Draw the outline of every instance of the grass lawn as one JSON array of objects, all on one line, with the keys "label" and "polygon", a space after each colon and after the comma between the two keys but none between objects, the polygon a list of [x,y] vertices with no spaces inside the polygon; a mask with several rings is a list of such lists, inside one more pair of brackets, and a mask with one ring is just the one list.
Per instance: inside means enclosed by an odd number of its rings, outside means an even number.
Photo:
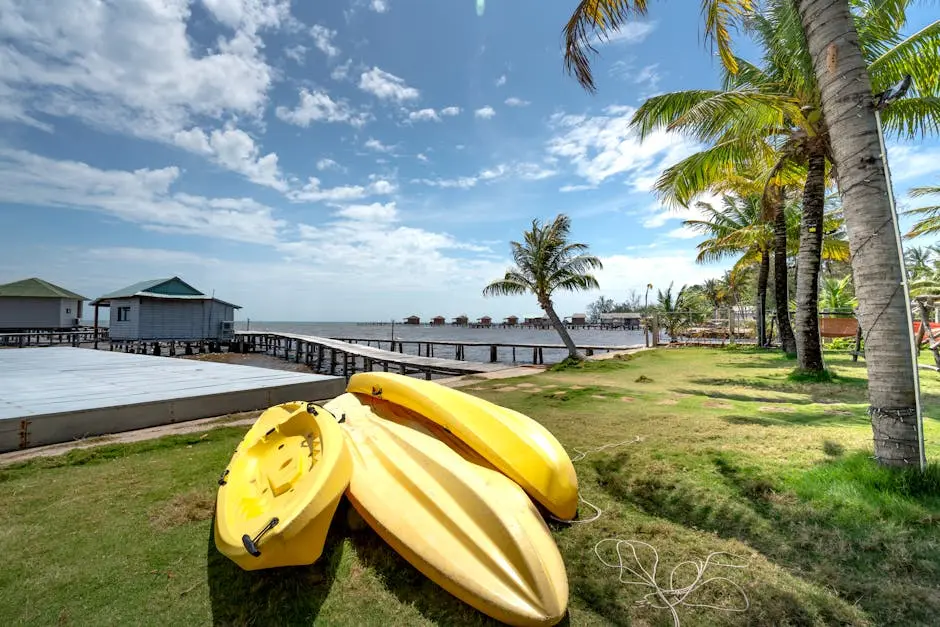
[{"label": "grass lawn", "polygon": [[[653,544],[660,554],[658,580],[665,585],[673,565],[717,551],[733,552],[746,569],[709,568],[706,577],[726,576],[744,588],[751,604],[746,612],[728,613],[706,608],[679,607],[682,625],[935,625],[940,612],[940,471],[918,482],[901,480],[871,463],[871,431],[865,411],[865,368],[840,354],[828,357],[837,381],[823,384],[794,383],[786,377],[795,364],[773,353],[714,349],[663,349],[529,377],[476,382],[462,389],[527,413],[547,425],[570,452],[629,439],[631,443],[593,453],[576,462],[583,497],[604,510],[600,520],[584,525],[551,525],[569,573],[571,625],[673,625],[669,612],[637,603],[650,589],[618,582],[618,570],[604,567],[594,553],[595,543],[606,538],[636,539]],[[416,625],[491,624],[490,620],[450,597],[395,554],[343,503],[333,524],[324,556],[315,566],[246,574],[215,550],[210,532],[217,478],[247,428],[222,427],[208,432],[124,445],[108,445],[0,469],[0,624],[142,624],[165,625],[229,624]],[[940,376],[925,371],[922,378],[928,459],[940,460]],[[728,583],[715,581],[695,592],[689,603],[737,604],[741,601]],[[610,542],[599,550],[608,561],[615,559]]]}]

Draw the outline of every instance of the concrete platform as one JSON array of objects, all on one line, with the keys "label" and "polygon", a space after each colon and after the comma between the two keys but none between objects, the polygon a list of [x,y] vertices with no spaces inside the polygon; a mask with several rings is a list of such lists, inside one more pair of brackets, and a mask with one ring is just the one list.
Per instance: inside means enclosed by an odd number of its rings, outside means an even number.
[{"label": "concrete platform", "polygon": [[344,378],[167,357],[161,357],[69,347],[45,347],[0,350],[0,452],[238,412],[261,409],[290,400],[326,400],[341,394],[345,388]]}]

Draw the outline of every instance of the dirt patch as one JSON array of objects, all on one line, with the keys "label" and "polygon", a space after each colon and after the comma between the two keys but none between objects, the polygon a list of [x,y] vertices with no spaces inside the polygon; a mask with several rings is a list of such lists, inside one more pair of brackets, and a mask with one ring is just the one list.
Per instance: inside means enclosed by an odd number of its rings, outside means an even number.
[{"label": "dirt patch", "polygon": [[189,492],[175,496],[152,510],[150,514],[150,523],[152,527],[162,530],[168,530],[190,522],[197,522],[211,519],[214,511],[216,493],[199,490],[194,490]]},{"label": "dirt patch", "polygon": [[569,386],[571,390],[578,390],[585,389],[585,387],[584,386],[576,385],[571,385],[573,386]]},{"label": "dirt patch", "polygon": [[493,387],[492,390],[502,392],[514,391],[520,389],[516,386],[496,386],[498,387]]},{"label": "dirt patch", "polygon": [[535,388],[539,387],[536,384],[532,383],[520,383],[515,387],[522,388]]},{"label": "dirt patch", "polygon": [[606,400],[607,398],[607,397],[600,395],[591,395],[591,398],[603,400]]},{"label": "dirt patch", "polygon": [[675,405],[679,402],[675,399],[662,399],[655,404],[660,405]]},{"label": "dirt patch", "polygon": [[758,411],[772,413],[791,413],[794,411],[792,407],[782,405],[774,406],[768,405],[758,407]]},{"label": "dirt patch", "polygon": [[637,383],[652,383],[653,379],[650,378],[645,375],[641,375],[634,381]]},{"label": "dirt patch", "polygon": [[731,404],[723,401],[715,400],[707,400],[702,403],[703,407],[719,409],[732,409],[733,407]]},{"label": "dirt patch", "polygon": [[620,397],[620,400],[624,402],[635,402],[636,400],[635,398],[627,396],[624,396]]},{"label": "dirt patch", "polygon": [[823,412],[830,415],[847,416],[852,416],[853,412],[849,410],[841,409],[827,409]]},{"label": "dirt patch", "polygon": [[567,390],[560,390],[553,393],[552,396],[558,397],[563,396],[567,394]]}]

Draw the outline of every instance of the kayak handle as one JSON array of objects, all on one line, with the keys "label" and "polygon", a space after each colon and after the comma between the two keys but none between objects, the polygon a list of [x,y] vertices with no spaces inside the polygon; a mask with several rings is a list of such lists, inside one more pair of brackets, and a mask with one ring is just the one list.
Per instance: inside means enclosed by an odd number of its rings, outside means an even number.
[{"label": "kayak handle", "polygon": [[226,484],[227,482],[227,475],[228,475],[230,471],[227,467],[220,477],[218,481],[218,485],[222,486]]},{"label": "kayak handle", "polygon": [[317,416],[318,414],[315,403],[309,402],[307,404],[307,412],[313,415],[313,416]]},{"label": "kayak handle", "polygon": [[273,517],[265,527],[252,539],[247,533],[242,536],[242,541],[245,548],[248,553],[255,557],[259,557],[261,552],[257,545],[263,535],[275,527],[279,523],[279,519],[277,517]]}]

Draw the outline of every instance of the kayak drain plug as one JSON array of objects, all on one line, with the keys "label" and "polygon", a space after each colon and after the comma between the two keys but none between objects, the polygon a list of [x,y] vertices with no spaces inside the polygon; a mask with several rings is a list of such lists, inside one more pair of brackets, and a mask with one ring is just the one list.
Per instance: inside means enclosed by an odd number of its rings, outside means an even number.
[{"label": "kayak drain plug", "polygon": [[244,546],[248,553],[255,557],[259,557],[261,552],[257,545],[263,535],[275,527],[279,523],[279,519],[277,517],[273,517],[265,527],[252,539],[248,534],[243,534],[242,541]]}]

